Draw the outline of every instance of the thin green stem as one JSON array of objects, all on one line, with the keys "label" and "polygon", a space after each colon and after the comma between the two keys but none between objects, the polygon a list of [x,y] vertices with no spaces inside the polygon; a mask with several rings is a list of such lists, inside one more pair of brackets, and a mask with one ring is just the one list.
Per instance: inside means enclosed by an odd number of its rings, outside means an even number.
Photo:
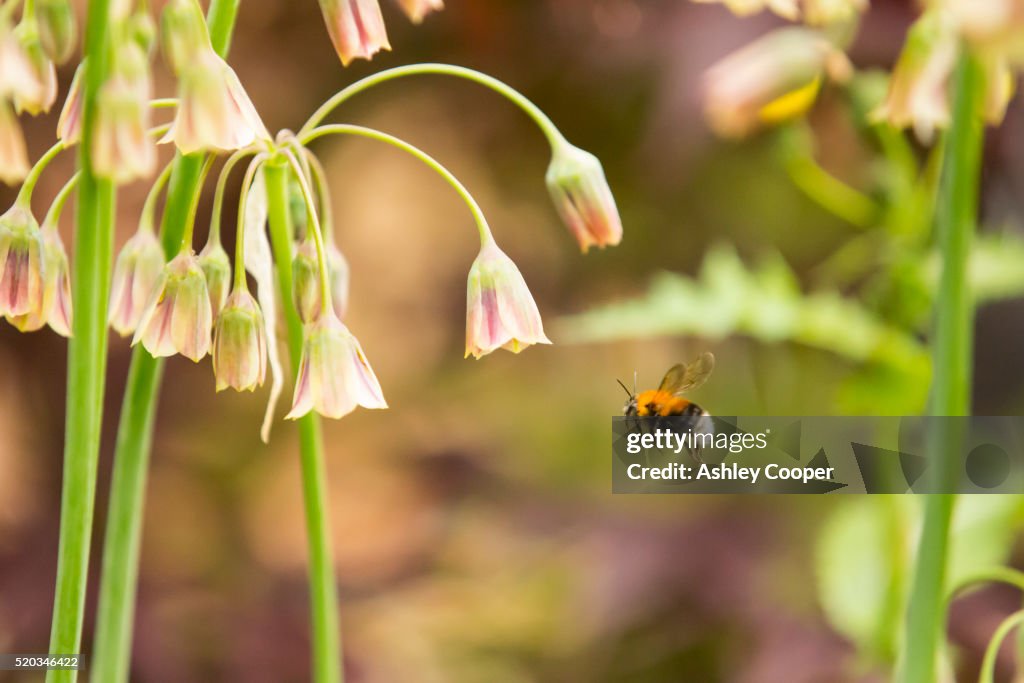
[{"label": "thin green stem", "polygon": [[429,74],[454,76],[475,82],[497,92],[521,108],[540,128],[553,148],[565,143],[565,139],[549,117],[531,101],[519,92],[496,78],[468,68],[445,64],[433,63],[423,63],[392,68],[369,76],[348,86],[334,95],[315,111],[299,132],[298,137],[302,137],[320,124],[337,107],[352,97],[372,87],[388,81],[408,76]]},{"label": "thin green stem", "polygon": [[182,239],[180,249],[183,251],[191,248],[198,207],[199,202],[205,180],[215,160],[214,156],[210,155],[204,163],[201,169],[197,183],[192,196],[189,208],[185,230]]},{"label": "thin green stem", "polygon": [[[326,475],[319,419],[312,411],[298,420],[305,515],[309,547],[309,573],[313,647],[312,660],[313,671],[312,680],[316,683],[341,683],[343,675],[338,607],[327,499]],[[267,163],[264,172],[268,200],[270,233],[287,330],[287,337],[292,367],[299,367],[302,353],[303,325],[294,304],[291,266],[293,234],[288,206],[288,186],[287,167],[282,164]]]},{"label": "thin green stem", "polygon": [[150,107],[155,109],[166,108],[177,108],[179,101],[177,98],[158,98],[150,100],[149,105]]},{"label": "thin green stem", "polygon": [[321,314],[325,314],[332,310],[332,295],[324,242],[323,233],[314,199],[310,190],[303,167],[290,151],[286,151],[284,154],[296,175],[305,204],[317,253],[319,274],[319,282],[321,293]]},{"label": "thin green stem", "polygon": [[856,226],[864,228],[871,227],[877,219],[880,213],[877,205],[871,198],[843,182],[823,169],[814,159],[803,156],[794,156],[785,162],[788,174],[796,186],[807,196],[832,214]]},{"label": "thin green stem", "polygon": [[[157,402],[164,364],[162,359],[154,358],[140,346],[133,351],[127,386],[123,400],[114,459],[98,606],[94,649],[91,661],[91,683],[125,683],[128,679],[132,642],[132,628],[138,579],[138,568],[145,497],[145,487]],[[191,199],[196,191],[204,155],[177,156],[173,164],[163,218],[163,245],[168,259],[175,254],[184,233]],[[238,7],[238,0],[211,0],[208,22],[212,43],[224,58]],[[105,328],[106,315],[101,318]]]},{"label": "thin green stem", "polygon": [[[967,279],[967,264],[976,220],[983,125],[984,73],[976,59],[964,49],[956,70],[953,120],[945,141],[942,175],[935,216],[936,236],[944,259],[936,307],[933,353],[934,374],[930,410],[933,416],[961,416],[969,414],[973,319],[973,303]],[[955,502],[953,493],[927,495],[925,503],[925,514],[905,626],[904,649],[898,681],[902,683],[933,683],[946,619],[946,572],[950,528]],[[947,418],[933,421],[929,436],[930,471],[935,490],[951,491],[957,482],[956,457],[963,434],[961,421]]]},{"label": "thin green stem", "polygon": [[316,185],[321,222],[327,244],[334,244],[333,217],[333,211],[330,192],[325,169],[317,157],[304,147],[298,145],[307,162]]},{"label": "thin green stem", "polygon": [[56,230],[58,226],[59,220],[67,201],[77,186],[80,178],[80,173],[76,172],[65,184],[54,199],[41,225],[45,228]]},{"label": "thin green stem", "polygon": [[259,166],[266,158],[266,154],[259,154],[250,162],[243,179],[240,193],[236,234],[234,273],[234,285],[236,289],[247,291],[246,269],[244,264],[245,242],[245,208],[252,183]]},{"label": "thin green stem", "polygon": [[1002,643],[1013,628],[1017,627],[1024,622],[1024,609],[1012,614],[1002,621],[994,633],[986,649],[979,674],[979,683],[995,683],[995,668],[998,655]]},{"label": "thin green stem", "polygon": [[462,183],[446,168],[432,157],[416,147],[394,136],[367,127],[343,124],[330,124],[309,130],[298,138],[304,146],[321,137],[333,134],[351,135],[381,141],[403,150],[421,161],[436,172],[454,188],[470,209],[479,232],[482,246],[494,240],[485,217],[479,205]]},{"label": "thin green stem", "polygon": [[[72,337],[69,341],[64,456],[57,572],[49,652],[56,655],[80,653],[93,518],[107,356],[107,314],[112,258],[116,191],[113,183],[95,176],[92,169],[91,144],[99,91],[108,70],[110,46],[110,0],[92,0],[88,5],[84,54],[85,62],[82,84],[82,143],[78,151],[80,173],[74,245],[72,295],[75,312]],[[71,683],[77,679],[77,671],[51,670],[46,675],[47,683]]]},{"label": "thin green stem", "polygon": [[997,566],[973,573],[963,578],[950,589],[948,600],[950,601],[969,590],[988,583],[1001,583],[1015,587],[1024,593],[1024,572],[1003,566]]},{"label": "thin green stem", "polygon": [[155,220],[155,211],[156,203],[160,194],[167,183],[170,177],[173,166],[173,162],[167,165],[157,177],[147,194],[143,207],[139,223],[139,229],[151,232],[154,230]]},{"label": "thin green stem", "polygon": [[[247,156],[254,153],[254,150],[246,149],[237,151],[227,159],[221,169],[215,190],[208,241],[213,244],[220,244],[220,239],[223,204],[224,197],[226,190],[226,184],[231,172],[236,164]],[[245,189],[243,184],[243,193]]]},{"label": "thin green stem", "polygon": [[57,142],[39,159],[29,172],[23,183],[16,199],[16,203],[28,209],[30,209],[32,195],[36,185],[42,173],[52,160],[67,146],[62,142]]}]

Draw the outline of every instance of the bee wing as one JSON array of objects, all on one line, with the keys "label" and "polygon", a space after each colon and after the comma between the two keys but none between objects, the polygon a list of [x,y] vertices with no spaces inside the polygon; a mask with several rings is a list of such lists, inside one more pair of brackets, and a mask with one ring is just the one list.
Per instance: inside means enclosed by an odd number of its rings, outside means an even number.
[{"label": "bee wing", "polygon": [[682,364],[677,364],[668,370],[661,383],[658,390],[672,394],[679,392],[686,378],[687,371],[687,367]]},{"label": "bee wing", "polygon": [[674,393],[679,393],[698,388],[705,383],[713,371],[715,364],[715,359],[713,354],[709,352],[704,352],[694,361],[685,367],[685,371],[678,387]]}]

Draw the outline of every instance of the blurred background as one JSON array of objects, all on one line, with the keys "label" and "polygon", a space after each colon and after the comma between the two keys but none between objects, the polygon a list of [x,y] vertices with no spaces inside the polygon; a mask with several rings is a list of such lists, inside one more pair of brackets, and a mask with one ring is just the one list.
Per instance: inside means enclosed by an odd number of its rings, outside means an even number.
[{"label": "blurred background", "polygon": [[[472,219],[444,182],[416,161],[372,141],[331,138],[316,148],[330,175],[338,243],[352,266],[349,327],[360,338],[392,409],[358,412],[325,428],[347,673],[351,682],[700,681],[815,683],[884,679],[900,612],[855,613],[888,585],[911,549],[915,501],[771,497],[611,496],[609,419],[626,398],[615,379],[655,386],[668,366],[713,350],[718,370],[694,398],[713,413],[775,415],[918,412],[929,388],[920,312],[927,309],[927,258],[915,252],[912,287],[896,290],[822,278],[821,264],[864,232],[820,208],[794,185],[779,154],[781,132],[728,142],[712,137],[702,118],[700,79],[707,66],[781,22],[766,15],[740,21],[718,6],[664,0],[447,0],[447,9],[414,28],[391,2],[383,2],[393,52],[341,69],[313,0],[243,1],[230,59],[270,129],[297,129],[323,99],[350,82],[379,69],[419,61],[449,62],[483,70],[521,90],[549,114],[567,137],[602,159],[626,226],[622,246],[582,256],[551,205],[542,180],[550,156],[543,138],[521,111],[476,85],[440,76],[392,82],[353,99],[333,119],[381,128],[427,150],[460,177],[481,204],[503,249],[518,263],[540,306],[553,346],[463,360],[465,282],[477,245]],[[258,439],[266,392],[215,395],[211,368],[176,356],[167,363],[148,488],[132,681],[308,681],[308,610],[297,436],[293,425],[278,419],[268,447]],[[0,580],[0,652],[43,653],[48,637],[56,556],[63,424],[65,341],[50,332],[23,334],[0,324]],[[974,409],[978,414],[1016,414],[1023,408],[1024,306],[1012,286],[978,311]],[[812,131],[821,165],[856,187],[876,188],[877,156],[857,127],[844,94],[825,90],[802,132]],[[1021,110],[1015,102],[1003,127],[988,137],[983,203],[987,228],[1014,240],[1024,181]],[[890,68],[916,11],[911,2],[875,0],[850,54],[858,68]],[[993,627],[1019,598],[991,589],[966,598],[952,613],[951,636],[966,681]],[[112,336],[92,569],[97,574],[115,429],[129,358],[128,341]],[[988,502],[973,513],[997,539],[984,549],[1024,560],[1012,545],[1021,512],[1016,501]],[[119,245],[134,231],[146,188],[139,183],[120,192]],[[23,122],[34,159],[52,143],[56,112]],[[36,196],[47,202],[70,172],[70,158],[45,175]],[[894,519],[899,557],[872,554]],[[811,321],[796,332],[775,322],[806,313]],[[158,93],[170,97],[174,84],[158,62]],[[198,234],[209,224],[210,191],[201,204]],[[90,643],[95,594],[92,590],[85,638]]]}]

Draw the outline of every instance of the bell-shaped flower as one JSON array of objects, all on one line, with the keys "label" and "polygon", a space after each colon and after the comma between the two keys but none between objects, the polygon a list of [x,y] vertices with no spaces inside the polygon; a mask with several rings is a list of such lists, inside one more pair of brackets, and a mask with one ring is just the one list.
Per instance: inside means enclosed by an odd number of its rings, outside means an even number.
[{"label": "bell-shaped flower", "polygon": [[584,253],[592,246],[602,247],[619,244],[622,237],[622,225],[615,201],[607,182],[601,163],[594,155],[564,141],[556,146],[546,176],[546,182],[552,198],[563,220],[579,243],[581,249]]},{"label": "bell-shaped flower", "polygon": [[482,248],[471,269],[468,280],[467,305],[466,356],[472,355],[477,359],[501,347],[517,353],[530,345],[551,343],[544,333],[538,308],[520,272],[512,260],[500,250],[493,240],[489,240]]},{"label": "bell-shaped flower", "polygon": [[344,320],[347,313],[350,285],[350,271],[348,263],[344,256],[334,243],[332,239],[328,239],[325,247],[331,293],[331,302],[335,312],[339,319]]},{"label": "bell-shaped flower", "polygon": [[38,20],[40,41],[46,55],[57,64],[63,64],[70,58],[74,50],[76,39],[77,27],[74,14],[69,0],[35,0],[35,12]]},{"label": "bell-shaped flower", "polygon": [[308,236],[297,246],[292,262],[293,298],[295,306],[301,320],[305,323],[311,322],[320,314],[321,304],[320,272],[315,243],[312,237]]},{"label": "bell-shaped flower", "polygon": [[886,99],[873,113],[874,118],[888,121],[898,128],[912,127],[919,140],[926,143],[931,141],[936,130],[948,125],[950,118],[949,83],[959,52],[959,40],[948,15],[938,12],[927,12],[909,30],[902,52],[893,71]]},{"label": "bell-shaped flower", "polygon": [[29,81],[26,86],[14,92],[13,97],[15,108],[18,112],[26,112],[33,116],[50,110],[57,97],[57,82],[55,66],[46,55],[40,40],[36,21],[24,21],[14,30],[29,70]]},{"label": "bell-shaped flower", "polygon": [[67,254],[62,240],[55,226],[43,226],[42,231],[44,268],[42,302],[40,308],[24,315],[10,317],[10,322],[21,331],[35,331],[47,324],[57,333],[65,337],[70,337],[73,323],[72,302],[70,272]]},{"label": "bell-shaped flower", "polygon": [[226,252],[218,241],[210,241],[199,254],[198,261],[206,279],[210,299],[212,315],[215,319],[224,306],[230,292],[232,270],[230,260]]},{"label": "bell-shaped flower", "polygon": [[44,265],[42,236],[38,223],[27,209],[16,204],[0,217],[0,316],[13,317],[29,315],[40,315],[43,308],[43,281]]},{"label": "bell-shaped flower", "polygon": [[18,184],[25,178],[29,171],[29,165],[25,140],[17,118],[9,105],[0,98],[0,181],[10,185]]},{"label": "bell-shaped flower", "polygon": [[161,16],[161,44],[165,58],[174,73],[180,77],[200,52],[212,50],[208,31],[201,5],[195,0],[169,0],[164,7]]},{"label": "bell-shaped flower", "polygon": [[370,60],[380,49],[391,50],[378,0],[320,0],[320,5],[329,34],[336,51],[343,65],[347,66],[355,59],[360,58]]},{"label": "bell-shaped flower", "polygon": [[444,7],[443,0],[399,0],[402,9],[413,23],[417,24],[421,23],[427,14],[437,11],[441,11]]},{"label": "bell-shaped flower", "polygon": [[775,124],[801,116],[812,106],[826,76],[836,81],[844,81],[851,75],[851,67],[845,55],[834,47],[820,32],[802,27],[788,27],[773,31],[726,57],[709,68],[704,77],[705,114],[709,124],[718,134],[729,137],[739,137],[750,134],[762,126]]},{"label": "bell-shaped flower", "polygon": [[116,260],[112,284],[109,312],[109,321],[114,330],[122,336],[132,335],[136,330],[148,302],[160,278],[166,262],[163,248],[152,229],[142,228],[124,245]]},{"label": "bell-shaped flower", "polygon": [[19,34],[11,23],[9,12],[0,11],[0,99],[13,99],[17,97],[32,99],[40,98],[43,86],[40,82],[28,54],[25,49]]},{"label": "bell-shaped flower", "polygon": [[259,138],[269,139],[269,134],[233,69],[210,48],[198,51],[193,60],[182,66],[179,78],[179,104],[172,126],[161,142],[174,142],[183,155],[202,150],[234,150],[248,146]]},{"label": "bell-shaped flower", "polygon": [[132,342],[133,346],[140,342],[155,357],[169,356],[178,353],[197,362],[209,352],[211,344],[212,314],[205,276],[194,253],[190,250],[184,250],[166,265],[142,316]]},{"label": "bell-shaped flower", "polygon": [[306,324],[301,361],[291,409],[286,419],[298,419],[313,410],[329,418],[340,418],[360,406],[373,409],[387,408],[379,383],[357,340],[331,310],[322,313],[315,321]]},{"label": "bell-shaped flower", "polygon": [[99,93],[95,133],[92,140],[92,159],[94,171],[98,176],[109,178],[118,183],[124,183],[151,175],[156,163],[156,148],[149,134],[151,83],[146,55],[137,44],[130,42],[118,48],[118,60],[114,71]]},{"label": "bell-shaped flower", "polygon": [[57,128],[57,138],[67,145],[76,144],[81,138],[82,114],[83,99],[81,83],[84,61],[76,69],[58,121]]},{"label": "bell-shaped flower", "polygon": [[260,307],[246,288],[233,290],[216,320],[212,353],[217,392],[230,387],[238,391],[252,391],[264,383],[268,355],[265,323]]}]

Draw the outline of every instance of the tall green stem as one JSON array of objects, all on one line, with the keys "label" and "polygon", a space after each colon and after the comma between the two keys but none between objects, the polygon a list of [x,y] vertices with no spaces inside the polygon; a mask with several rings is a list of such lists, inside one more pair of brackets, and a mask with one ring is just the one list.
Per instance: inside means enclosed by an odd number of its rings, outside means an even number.
[{"label": "tall green stem", "polygon": [[[73,325],[73,338],[69,341],[64,460],[57,572],[49,652],[55,654],[71,654],[80,652],[95,498],[95,489],[102,417],[107,349],[107,305],[111,267],[116,188],[110,181],[97,178],[93,173],[90,155],[93,124],[96,114],[97,96],[107,71],[110,42],[110,0],[93,0],[88,4],[83,83],[83,139],[78,151],[80,171],[74,246],[73,304],[76,312]],[[76,681],[77,671],[48,671],[46,680],[52,683]]]},{"label": "tall green stem", "polygon": [[[309,547],[309,574],[312,621],[313,661],[313,680],[317,683],[340,683],[343,679],[340,631],[338,620],[337,592],[334,574],[332,545],[327,506],[326,476],[319,419],[313,412],[298,420],[305,515]],[[293,231],[288,206],[288,167],[280,160],[267,163],[264,167],[269,213],[270,233],[287,330],[287,337],[292,368],[298,368],[301,360],[303,337],[303,327],[292,296],[292,253]]]},{"label": "tall green stem", "polygon": [[[946,137],[940,190],[937,201],[935,231],[943,258],[943,265],[936,307],[933,348],[934,378],[930,409],[932,416],[962,416],[969,415],[973,320],[973,302],[967,279],[967,264],[976,221],[983,127],[984,72],[974,57],[965,51],[956,68],[953,121]],[[946,570],[950,528],[955,500],[954,494],[935,494],[926,497],[924,523],[919,544],[912,591],[905,625],[904,650],[899,679],[900,683],[934,683],[940,642],[944,635],[946,614]],[[941,419],[931,422],[930,470],[936,478],[935,483],[947,490],[956,482],[956,459],[962,424],[956,419]]]},{"label": "tall green stem", "polygon": [[[151,356],[140,345],[133,353],[122,408],[114,459],[97,618],[95,643],[91,667],[91,680],[95,683],[122,683],[128,680],[146,481],[155,415],[164,362]],[[177,252],[187,225],[193,198],[196,194],[204,159],[203,155],[179,156],[174,162],[162,225],[162,240],[168,259]],[[211,0],[208,21],[212,44],[225,57],[240,0]],[[105,330],[106,315],[101,319]]]}]

